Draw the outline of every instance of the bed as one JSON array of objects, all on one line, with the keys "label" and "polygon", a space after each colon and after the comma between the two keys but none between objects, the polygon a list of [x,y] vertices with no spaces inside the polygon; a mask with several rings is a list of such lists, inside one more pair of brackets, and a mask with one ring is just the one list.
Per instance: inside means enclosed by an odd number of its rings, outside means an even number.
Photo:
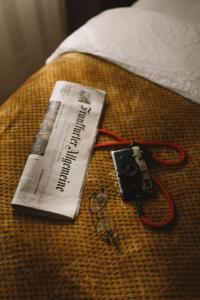
[{"label": "bed", "polygon": [[[0,250],[1,256],[0,299],[55,299],[84,300],[173,299],[200,299],[199,281],[200,277],[200,229],[199,225],[200,169],[199,149],[200,145],[200,75],[199,71],[200,57],[200,26],[196,18],[198,2],[193,0],[190,9],[182,4],[187,1],[168,1],[168,7],[164,6],[164,1],[148,1],[142,0],[130,7],[110,10],[92,19],[62,43],[49,58],[46,65],[31,77],[0,108],[1,123],[0,127],[1,137],[0,152],[1,172],[0,176],[1,188],[1,219]],[[92,156],[83,193],[79,215],[73,224],[21,213],[13,211],[10,204],[32,144],[44,115],[52,89],[57,80],[67,80],[107,91],[106,104],[101,127],[111,130],[129,140],[167,140],[181,145],[187,152],[187,161],[179,168],[162,168],[158,165],[154,166],[152,172],[162,180],[170,191],[174,199],[176,207],[176,221],[170,229],[158,232],[145,227],[140,221],[134,205],[123,203],[117,189],[112,159],[109,151],[95,150]],[[93,227],[89,207],[90,200],[97,187],[106,189],[108,193],[108,201],[106,207],[106,214],[115,221],[119,244],[118,250],[98,237]],[[161,216],[167,216],[168,210],[164,197],[159,193],[159,197],[146,203],[145,210],[147,215],[159,220]],[[170,151],[166,151],[165,155],[174,157]],[[182,7],[177,16],[177,8]],[[100,142],[106,137],[99,137]]]}]

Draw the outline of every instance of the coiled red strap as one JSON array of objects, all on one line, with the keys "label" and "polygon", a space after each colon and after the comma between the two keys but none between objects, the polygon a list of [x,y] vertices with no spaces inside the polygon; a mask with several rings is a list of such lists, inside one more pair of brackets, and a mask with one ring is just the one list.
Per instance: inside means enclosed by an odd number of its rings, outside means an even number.
[{"label": "coiled red strap", "polygon": [[134,143],[145,146],[163,146],[171,149],[176,151],[179,155],[178,159],[173,160],[169,160],[163,159],[158,155],[156,155],[152,154],[152,158],[159,163],[166,166],[176,166],[180,165],[185,161],[186,157],[186,151],[181,148],[178,144],[166,141],[133,141],[135,140],[130,141],[126,140],[123,138],[117,135],[113,132],[108,130],[103,129],[99,129],[98,132],[102,134],[108,135],[109,137],[114,138],[114,141],[110,141],[99,143],[95,145],[95,149],[106,148],[108,148],[118,146],[127,146]]},{"label": "coiled red strap", "polygon": [[[164,141],[160,142],[161,141],[130,141],[126,140],[120,136],[111,131],[103,129],[99,129],[99,133],[104,134],[114,139],[113,141],[108,141],[99,143],[95,145],[95,149],[108,148],[118,146],[127,146],[134,143],[145,146],[163,146],[175,150],[179,155],[178,159],[171,160],[163,159],[158,155],[151,154],[151,158],[162,165],[167,166],[176,166],[180,165],[185,161],[186,157],[186,152],[178,144]],[[144,214],[140,214],[140,218],[143,224],[152,228],[161,228],[165,227],[169,225],[173,222],[175,214],[174,202],[170,194],[161,182],[155,177],[151,175],[152,179],[157,186],[164,195],[168,203],[169,207],[169,215],[168,219],[163,219],[162,222],[155,222],[150,219],[146,218]]]},{"label": "coiled red strap", "polygon": [[164,194],[166,199],[168,203],[169,209],[169,215],[168,219],[163,219],[162,222],[157,222],[150,220],[152,219],[147,218],[143,215],[140,215],[140,218],[143,223],[147,226],[149,226],[153,228],[161,228],[165,227],[169,225],[173,222],[175,215],[175,211],[174,202],[170,194],[167,190],[161,183],[157,178],[151,175],[151,178],[158,187],[163,194]]}]

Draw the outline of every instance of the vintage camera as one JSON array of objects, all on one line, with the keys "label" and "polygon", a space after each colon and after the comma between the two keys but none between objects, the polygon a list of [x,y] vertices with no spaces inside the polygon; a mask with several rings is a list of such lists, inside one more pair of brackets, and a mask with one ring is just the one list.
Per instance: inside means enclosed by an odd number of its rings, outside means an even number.
[{"label": "vintage camera", "polygon": [[131,146],[131,147],[115,151],[111,151],[111,153],[115,169],[119,184],[120,191],[124,200],[127,201],[133,201],[141,198],[147,195],[152,195],[153,189],[151,178],[150,178],[146,162],[144,158],[144,150],[139,146]]}]

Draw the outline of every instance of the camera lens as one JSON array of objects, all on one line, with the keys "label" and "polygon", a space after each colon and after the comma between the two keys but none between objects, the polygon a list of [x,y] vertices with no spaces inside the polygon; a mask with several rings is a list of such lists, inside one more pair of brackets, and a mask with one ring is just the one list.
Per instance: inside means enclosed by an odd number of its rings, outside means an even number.
[{"label": "camera lens", "polygon": [[134,176],[138,174],[140,170],[139,171],[139,167],[136,162],[132,161],[126,161],[122,166],[121,170],[124,175],[129,176]]}]

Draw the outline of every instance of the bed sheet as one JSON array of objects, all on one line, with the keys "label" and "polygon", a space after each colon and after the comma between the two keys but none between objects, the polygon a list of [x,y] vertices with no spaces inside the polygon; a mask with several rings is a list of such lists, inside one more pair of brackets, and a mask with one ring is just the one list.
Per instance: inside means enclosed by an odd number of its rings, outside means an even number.
[{"label": "bed sheet", "polygon": [[140,75],[183,96],[200,104],[200,24],[193,23],[162,13],[129,7],[130,8],[120,8],[109,10],[92,19],[65,40],[63,42],[48,59],[47,63],[51,62],[65,52],[75,51],[87,53],[98,56],[117,64],[133,73]]},{"label": "bed sheet", "polygon": [[180,17],[186,20],[197,23],[200,23],[200,1],[198,0],[166,0],[140,0],[138,1],[132,5],[132,7],[137,8],[143,9],[160,12],[162,13],[166,13],[176,17]]}]

